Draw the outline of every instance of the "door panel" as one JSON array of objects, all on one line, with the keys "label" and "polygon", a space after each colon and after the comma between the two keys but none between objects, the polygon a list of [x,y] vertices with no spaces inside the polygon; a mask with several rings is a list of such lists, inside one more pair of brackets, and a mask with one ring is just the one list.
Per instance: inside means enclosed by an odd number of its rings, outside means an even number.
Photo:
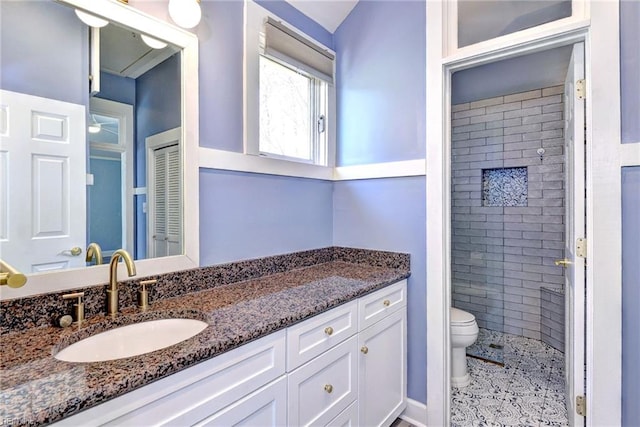
[{"label": "door panel", "polygon": [[584,395],[585,355],[585,259],[576,255],[576,238],[585,237],[585,102],[576,93],[576,82],[584,78],[584,43],[578,43],[574,47],[565,82],[565,174],[567,182],[565,191],[566,209],[566,238],[565,257],[567,261],[565,275],[565,368],[567,407],[570,424],[574,426],[583,426],[585,418],[577,414],[575,406],[576,396]]},{"label": "door panel", "polygon": [[80,255],[73,256],[69,250],[73,247],[85,248],[86,242],[86,178],[86,147],[85,106],[8,91],[0,91],[2,109],[0,153],[2,158],[0,176],[2,180],[0,185],[3,204],[1,224],[2,238],[0,243],[2,258],[24,273],[47,271],[84,266],[84,257]]}]

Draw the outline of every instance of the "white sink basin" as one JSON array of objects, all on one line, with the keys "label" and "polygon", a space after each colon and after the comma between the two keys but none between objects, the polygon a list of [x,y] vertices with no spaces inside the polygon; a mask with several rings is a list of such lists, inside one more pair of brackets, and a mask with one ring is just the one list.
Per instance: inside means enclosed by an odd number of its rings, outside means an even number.
[{"label": "white sink basin", "polygon": [[137,323],[120,327],[91,336],[77,342],[63,349],[54,356],[58,360],[70,362],[92,362],[113,360],[130,357],[147,353],[171,346],[190,338],[196,335],[207,327],[207,323],[192,319],[162,319]]}]

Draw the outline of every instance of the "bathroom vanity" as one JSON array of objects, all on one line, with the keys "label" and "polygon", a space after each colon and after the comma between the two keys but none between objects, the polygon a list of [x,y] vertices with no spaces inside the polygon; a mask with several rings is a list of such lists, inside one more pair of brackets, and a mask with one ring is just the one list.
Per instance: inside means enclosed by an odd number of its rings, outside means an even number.
[{"label": "bathroom vanity", "polygon": [[[121,313],[114,319],[104,315],[89,316],[84,325],[62,329],[50,326],[31,328],[20,327],[3,335],[3,348],[14,348],[16,353],[3,358],[1,375],[3,399],[0,416],[17,425],[41,425],[55,422],[60,425],[389,425],[406,407],[406,279],[409,275],[407,255],[340,248],[324,249],[175,273],[169,278],[160,277],[150,310],[143,312],[125,302]],[[160,318],[190,318],[205,321],[209,326],[199,334],[173,346],[135,357],[91,363],[72,363],[56,360],[55,352],[83,338],[122,325]],[[219,283],[209,283],[206,289],[163,298],[165,290],[183,287],[198,274],[218,278]],[[3,305],[20,316],[19,305],[29,303],[21,301]],[[135,283],[123,282],[120,289],[135,287]],[[221,280],[225,273],[234,275]]]}]

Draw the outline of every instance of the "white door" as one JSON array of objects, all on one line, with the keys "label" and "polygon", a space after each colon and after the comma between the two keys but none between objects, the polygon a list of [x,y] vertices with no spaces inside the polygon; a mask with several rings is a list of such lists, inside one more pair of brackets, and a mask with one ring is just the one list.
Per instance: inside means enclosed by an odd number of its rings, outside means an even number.
[{"label": "white door", "polygon": [[585,236],[585,101],[577,92],[577,82],[584,79],[584,43],[577,43],[574,47],[565,82],[565,171],[567,179],[565,193],[566,202],[565,253],[566,264],[565,277],[565,368],[567,408],[571,426],[584,426],[584,418],[576,413],[576,396],[584,396],[585,360],[585,259],[576,254],[576,240]]},{"label": "white door", "polygon": [[86,157],[85,106],[2,90],[0,94],[0,169],[0,190],[3,203],[0,220],[3,233],[0,237],[1,257],[24,273],[40,272],[85,266],[84,256],[71,248],[85,248],[86,200]]},{"label": "white door", "polygon": [[151,258],[182,254],[182,200],[181,185],[182,179],[181,166],[181,128],[176,128],[146,138],[147,156],[148,217],[148,247],[147,256]]}]

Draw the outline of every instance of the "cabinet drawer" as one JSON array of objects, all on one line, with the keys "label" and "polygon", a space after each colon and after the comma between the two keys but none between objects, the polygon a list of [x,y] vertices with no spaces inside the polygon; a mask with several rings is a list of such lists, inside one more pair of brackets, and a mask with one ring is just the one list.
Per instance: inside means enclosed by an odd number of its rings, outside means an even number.
[{"label": "cabinet drawer", "polygon": [[235,403],[197,424],[196,427],[211,427],[216,426],[225,427],[254,426],[267,427],[286,426],[287,407],[286,403],[287,395],[287,386],[286,377],[282,376],[281,378],[254,392]]},{"label": "cabinet drawer", "polygon": [[[119,417],[111,420],[106,425],[129,425],[133,426],[146,425],[191,425],[207,417],[285,373],[285,346],[286,340],[285,331],[279,331],[208,361],[173,375],[143,388],[124,395],[122,398],[133,399],[139,394],[142,401],[135,402],[138,406]],[[158,392],[163,394],[149,402],[147,395],[152,392],[154,386],[160,386]]]},{"label": "cabinet drawer", "polygon": [[369,295],[362,297],[359,301],[359,329],[360,331],[372,325],[383,318],[406,306],[406,279],[379,290]]},{"label": "cabinet drawer", "polygon": [[335,418],[329,422],[327,426],[332,427],[359,427],[358,414],[358,403],[357,401],[352,404]]},{"label": "cabinet drawer", "polygon": [[292,426],[325,425],[339,414],[357,399],[357,336],[353,336],[347,340],[292,372],[288,376],[289,403],[288,418],[288,424]]},{"label": "cabinet drawer", "polygon": [[287,329],[287,371],[291,371],[353,335],[357,332],[357,302],[353,301],[321,314]]}]

